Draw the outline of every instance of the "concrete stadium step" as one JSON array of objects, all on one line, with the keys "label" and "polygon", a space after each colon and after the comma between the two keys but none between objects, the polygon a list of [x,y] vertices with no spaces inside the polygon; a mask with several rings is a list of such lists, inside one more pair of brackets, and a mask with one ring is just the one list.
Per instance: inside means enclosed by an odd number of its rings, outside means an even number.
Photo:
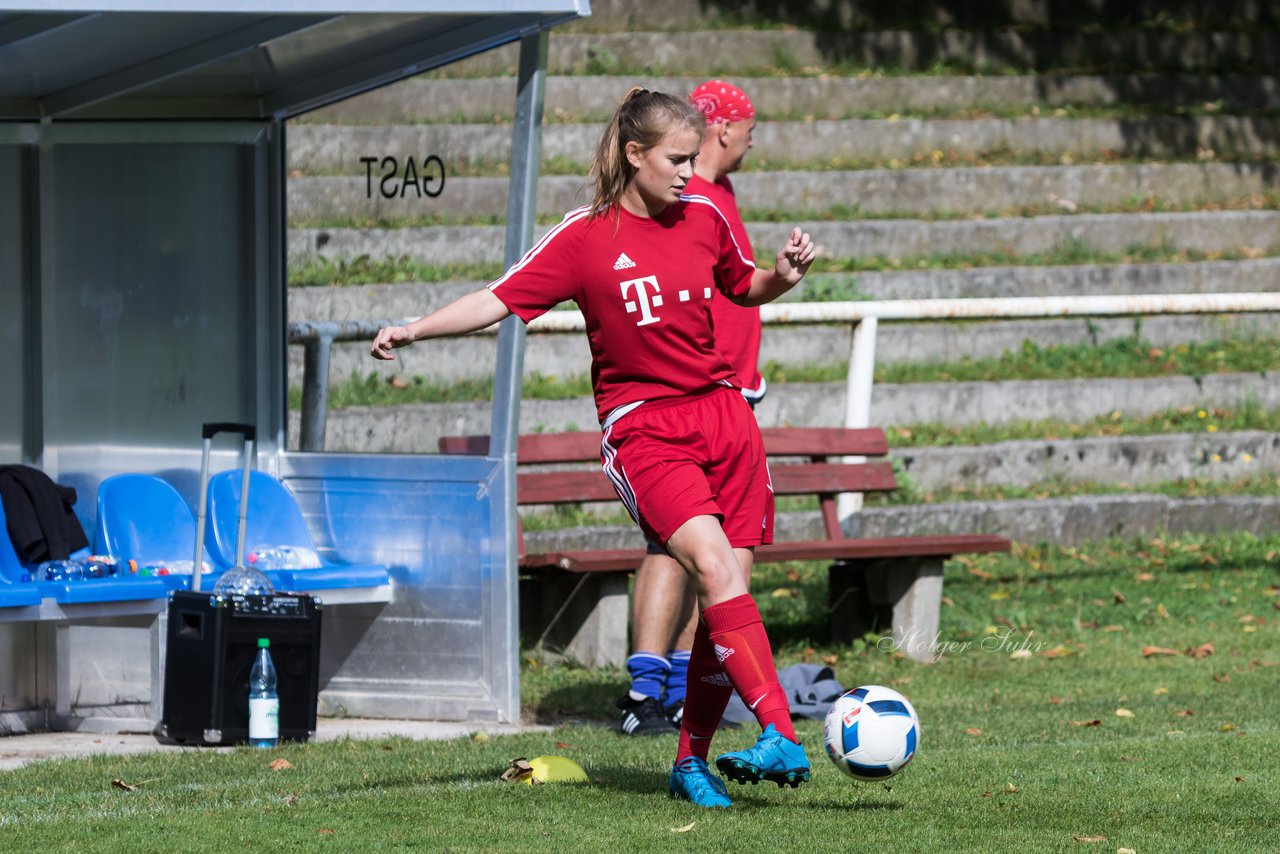
[{"label": "concrete stadium step", "polygon": [[[1165,116],[1140,119],[1088,118],[869,119],[761,122],[754,135],[752,169],[764,169],[772,162],[788,166],[893,159],[909,164],[916,153],[929,157],[934,151],[977,155],[994,151],[1008,151],[1027,156],[1043,154],[1076,158],[1117,157],[1194,158],[1200,155],[1249,160],[1280,157],[1280,116],[1214,116],[1192,117]],[[510,160],[511,130],[508,124],[481,124],[362,126],[297,124],[288,131],[288,168],[305,174],[367,176],[371,169],[360,158],[415,157],[420,161],[433,154],[442,159],[447,173],[476,163],[496,174]],[[592,123],[545,125],[541,145],[543,165],[553,160],[585,167],[599,139],[602,126]]]},{"label": "concrete stadium step", "polygon": [[[1200,377],[1165,377],[1150,379],[1093,379],[983,383],[881,384],[874,391],[870,422],[879,425],[1009,423],[1050,419],[1083,421],[1121,411],[1125,416],[1138,417],[1184,406],[1233,408],[1251,402],[1265,410],[1280,408],[1280,384],[1271,376],[1252,374],[1217,374]],[[362,407],[330,411],[326,427],[326,450],[358,452],[434,453],[438,436],[488,431],[491,411],[490,401],[441,404],[419,404],[380,408]],[[839,426],[844,422],[844,383],[790,383],[772,390],[756,411],[761,426]],[[520,429],[524,432],[591,429],[598,423],[593,402],[588,397],[568,400],[524,399],[521,404]],[[289,447],[298,447],[299,412],[289,413]]]},{"label": "concrete stadium step", "polygon": [[[1110,75],[922,76],[736,77],[731,81],[747,90],[762,122],[785,118],[843,118],[874,111],[890,114],[979,107],[1028,108],[1040,104],[1109,107],[1148,105],[1164,108],[1202,107],[1206,102],[1225,112],[1280,109],[1280,88],[1275,77],[1264,75],[1116,74]],[[444,79],[416,77],[360,95],[298,117],[292,126],[307,124],[402,124],[512,121],[517,80],[513,77]],[[634,83],[656,91],[684,94],[708,76],[660,77],[547,76],[543,114],[547,122],[606,120],[629,85]]]},{"label": "concrete stadium step", "polygon": [[1214,4],[1195,0],[1126,0],[1120,3],[1103,0],[1003,0],[999,3],[895,4],[874,0],[829,0],[817,3],[763,3],[753,0],[737,3],[702,2],[694,4],[686,0],[591,0],[591,15],[554,32],[627,32],[648,29],[684,30],[717,28],[745,24],[771,27],[807,27],[820,30],[882,27],[939,29],[944,27],[989,29],[1002,27],[1074,29],[1167,28],[1171,25],[1202,31],[1220,27],[1238,27],[1241,21],[1248,21],[1253,28],[1275,29],[1280,22],[1280,10],[1261,0],[1218,0]]},{"label": "concrete stadium step", "polygon": [[[740,206],[750,217],[751,209],[819,212],[842,207],[842,219],[866,215],[927,215],[989,213],[1032,207],[1108,208],[1131,204],[1138,198],[1169,206],[1199,205],[1234,200],[1280,190],[1280,163],[1200,163],[880,169],[845,171],[747,171],[732,176]],[[381,172],[375,170],[372,180],[363,176],[298,176],[288,180],[288,210],[292,224],[392,221],[441,214],[458,219],[506,217],[508,179],[500,177],[447,177],[436,198],[423,197],[411,189],[402,198],[398,182],[388,185],[388,199],[379,184]],[[538,181],[537,210],[540,215],[558,215],[589,201],[591,193],[584,178],[573,176],[544,176]]]},{"label": "concrete stadium step", "polygon": [[[557,74],[629,73],[642,69],[653,75],[741,74],[821,68],[840,62],[847,68],[929,69],[940,65],[993,73],[1015,70],[1169,70],[1183,73],[1275,69],[1280,61],[1280,35],[1273,31],[1175,33],[1132,29],[1090,32],[1051,30],[945,30],[934,32],[895,30],[830,31],[723,29],[681,32],[554,33],[549,41],[548,71]],[[518,48],[507,46],[450,65],[445,74],[450,77],[488,77],[515,74],[518,63]]]},{"label": "concrete stadium step", "polygon": [[[910,270],[848,274],[812,273],[782,299],[802,302],[838,287],[854,289],[864,297],[876,299],[901,299],[1060,296],[1116,294],[1269,292],[1280,290],[1280,258],[1264,258],[1255,260],[1149,264],[987,267],[966,269]],[[434,283],[375,284],[334,287],[298,287],[287,290],[288,314],[290,321],[355,321],[380,318],[391,319],[423,315],[485,285],[483,281],[454,281]]]},{"label": "concrete stadium step", "polygon": [[894,449],[893,456],[902,462],[902,471],[919,492],[953,487],[1003,487],[1055,482],[1066,483],[1126,484],[1138,487],[1194,478],[1209,481],[1229,481],[1280,473],[1280,434],[1266,431],[1233,431],[1166,434],[1060,440],[1021,440],[969,446]]},{"label": "concrete stadium step", "polygon": [[[923,258],[938,255],[984,253],[1019,255],[1049,251],[1068,245],[1080,245],[1099,252],[1119,253],[1140,245],[1206,252],[1234,250],[1244,247],[1270,248],[1280,234],[1280,211],[1225,211],[1208,213],[1087,214],[931,222],[904,218],[842,222],[747,223],[748,231],[757,256],[768,257],[784,244],[793,224],[811,233],[824,258]],[[502,262],[505,228],[498,226],[442,226],[426,228],[376,229],[290,229],[288,233],[288,260],[291,268],[328,260],[368,257],[382,259],[406,258],[423,263],[498,263]],[[535,228],[536,238],[546,233],[549,227]]]},{"label": "concrete stadium step", "polygon": [[[1072,319],[995,321],[960,323],[883,323],[877,335],[877,364],[908,362],[950,362],[963,357],[987,358],[1018,350],[1026,340],[1042,347],[1054,345],[1087,345],[1132,337],[1136,327],[1132,318]],[[330,385],[373,373],[386,378],[412,376],[443,384],[492,377],[496,363],[496,336],[487,335],[423,344],[398,351],[396,363],[379,363],[370,358],[368,341],[335,343],[331,350]],[[1228,316],[1176,316],[1143,318],[1140,325],[1141,339],[1154,347],[1168,348],[1182,344],[1257,337],[1280,340],[1280,316],[1267,314]],[[780,326],[767,326],[762,337],[760,363],[773,362],[783,366],[845,366],[851,348],[851,331],[847,325]],[[528,336],[524,358],[525,375],[536,373],[550,377],[586,376],[590,369],[590,351],[582,334],[537,334]],[[288,375],[290,386],[301,387],[304,375],[303,347],[296,345],[289,348]]]}]

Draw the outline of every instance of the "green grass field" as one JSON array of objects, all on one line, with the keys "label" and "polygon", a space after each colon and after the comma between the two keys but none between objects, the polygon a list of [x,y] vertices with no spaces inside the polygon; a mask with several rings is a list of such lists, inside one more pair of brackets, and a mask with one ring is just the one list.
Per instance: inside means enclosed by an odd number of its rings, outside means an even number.
[{"label": "green grass field", "polygon": [[[817,722],[799,724],[815,767],[813,781],[797,790],[734,786],[735,807],[711,814],[664,796],[675,737],[630,739],[611,732],[612,701],[626,686],[620,669],[591,670],[528,656],[523,667],[523,704],[529,721],[553,727],[516,736],[417,743],[399,739],[284,746],[276,750],[201,751],[47,762],[0,774],[0,849],[135,852],[183,850],[430,851],[877,850],[912,851],[1274,851],[1280,815],[1274,796],[1280,738],[1272,704],[1280,665],[1280,539],[1231,535],[1202,539],[1109,542],[1077,550],[1018,547],[1013,555],[951,561],[938,640],[946,651],[933,665],[910,662],[874,635],[842,647],[826,641],[825,570],[808,564],[759,568],[754,586],[782,665],[800,660],[827,661],[846,685],[887,683],[911,697],[923,720],[921,751],[902,774],[882,784],[858,784],[843,777],[823,758]],[[589,771],[590,784],[529,787],[497,780],[510,758],[548,754],[568,755]],[[733,749],[754,739],[754,727],[721,733],[714,750]],[[279,757],[293,767],[272,770]]]}]

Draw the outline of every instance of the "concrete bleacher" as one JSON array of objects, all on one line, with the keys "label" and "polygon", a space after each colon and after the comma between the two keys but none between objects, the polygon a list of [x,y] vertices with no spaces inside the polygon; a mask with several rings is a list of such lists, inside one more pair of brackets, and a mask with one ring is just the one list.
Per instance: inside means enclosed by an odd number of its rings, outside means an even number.
[{"label": "concrete bleacher", "polygon": [[[963,297],[1280,291],[1280,66],[1275,17],[1253,3],[1058,3],[894,5],[849,1],[821,4],[593,3],[593,17],[551,37],[538,211],[549,217],[581,201],[585,164],[604,116],[632,82],[680,92],[708,76],[723,75],[750,91],[761,113],[755,148],[734,183],[760,256],[793,220],[813,230],[831,260],[884,259],[879,269],[812,274],[790,299]],[[294,268],[368,258],[496,264],[501,255],[514,53],[495,51],[439,73],[415,78],[306,116],[290,129],[290,254]],[[1239,476],[1247,456],[1255,473],[1280,470],[1280,457],[1264,434],[1171,435],[1145,442],[1117,439],[964,449],[969,458],[1040,458],[1008,477],[1023,484],[1054,478],[1055,459],[1120,459],[1120,464],[1086,468],[1091,480],[1133,489],[1104,501],[1135,532],[1162,526],[1266,528],[1280,517],[1274,498],[1235,496],[1189,503],[1142,495],[1142,484],[1188,476],[1224,480]],[[1145,413],[1188,406],[1280,408],[1272,376],[1211,373],[1201,377],[877,385],[872,413],[873,424],[978,423]],[[1051,320],[882,324],[878,363],[999,355],[1029,340],[1040,346],[1104,341],[1134,334],[1132,320]],[[488,404],[463,402],[336,410],[329,417],[327,448],[431,453],[438,435],[486,430]],[[419,315],[481,284],[478,279],[291,288],[290,320],[338,320]],[[414,377],[447,384],[490,372],[492,340],[477,338],[405,350],[395,366],[374,366],[361,342],[334,345],[331,379]],[[864,514],[864,526],[910,525],[912,531],[991,530],[1035,538],[1086,501],[1072,499],[1009,512],[1009,507],[877,508]],[[361,155],[441,156],[450,174],[438,199],[367,197]],[[832,425],[842,423],[844,383],[776,383],[758,413],[763,425]],[[1154,346],[1280,335],[1277,317],[1149,317],[1140,332]],[[762,359],[780,365],[843,364],[850,331],[843,326],[766,329]],[[529,336],[524,369],[553,377],[586,372],[586,346],[579,336]],[[583,428],[595,422],[591,401],[524,399],[521,432]],[[972,479],[959,451],[937,448],[902,452],[936,486]],[[1064,526],[1082,539],[1111,532],[1102,513],[1096,523]],[[300,384],[301,355],[292,353],[291,384]],[[618,531],[564,535],[609,538]]]}]

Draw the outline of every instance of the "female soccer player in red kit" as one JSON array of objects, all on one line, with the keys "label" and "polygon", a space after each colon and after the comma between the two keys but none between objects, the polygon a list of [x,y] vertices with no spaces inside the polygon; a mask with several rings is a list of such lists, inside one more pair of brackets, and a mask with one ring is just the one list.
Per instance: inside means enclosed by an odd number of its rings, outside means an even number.
[{"label": "female soccer player in red kit", "polygon": [[602,464],[623,503],[649,537],[662,544],[690,575],[697,593],[701,617],[689,667],[689,684],[676,761],[669,779],[670,792],[704,807],[727,807],[731,803],[723,782],[706,766],[709,744],[734,687],[764,728],[755,746],[718,756],[715,765],[727,777],[741,783],[765,780],[795,786],[809,779],[809,763],[791,725],[789,704],[777,678],[770,645],[741,567],[755,546],[772,542],[773,499],[761,436],[734,371],[716,348],[710,306],[715,289],[740,305],[760,305],[786,292],[804,277],[816,251],[809,235],[794,228],[770,272],[759,270],[738,248],[725,218],[707,197],[683,194],[705,131],[705,116],[687,100],[635,87],[627,93],[604,132],[592,165],[595,193],[592,203],[571,212],[498,280],[407,326],[380,329],[370,348],[375,359],[394,359],[393,350],[421,339],[466,334],[515,314],[527,323],[565,300],[575,300],[584,315],[592,357],[592,381],[602,429]]}]

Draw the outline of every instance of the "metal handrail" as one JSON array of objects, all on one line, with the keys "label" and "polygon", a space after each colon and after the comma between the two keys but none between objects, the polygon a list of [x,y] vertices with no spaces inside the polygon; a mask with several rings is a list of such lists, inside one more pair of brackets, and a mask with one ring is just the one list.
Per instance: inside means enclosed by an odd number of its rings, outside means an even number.
[{"label": "metal handrail", "polygon": [[[806,303],[772,303],[761,307],[761,322],[766,325],[815,324],[850,324],[853,328],[847,383],[845,425],[852,428],[869,426],[878,321],[959,320],[1184,314],[1226,314],[1280,311],[1280,293],[1249,292],[1212,294],[1170,294],[903,300]],[[329,351],[334,341],[371,340],[382,326],[410,323],[414,318],[329,322],[294,322],[288,326],[288,343],[305,345],[300,447],[304,450],[323,450],[327,407]],[[559,334],[585,331],[585,320],[579,311],[550,311],[528,324],[528,333]],[[496,334],[496,325],[477,334]]]}]

